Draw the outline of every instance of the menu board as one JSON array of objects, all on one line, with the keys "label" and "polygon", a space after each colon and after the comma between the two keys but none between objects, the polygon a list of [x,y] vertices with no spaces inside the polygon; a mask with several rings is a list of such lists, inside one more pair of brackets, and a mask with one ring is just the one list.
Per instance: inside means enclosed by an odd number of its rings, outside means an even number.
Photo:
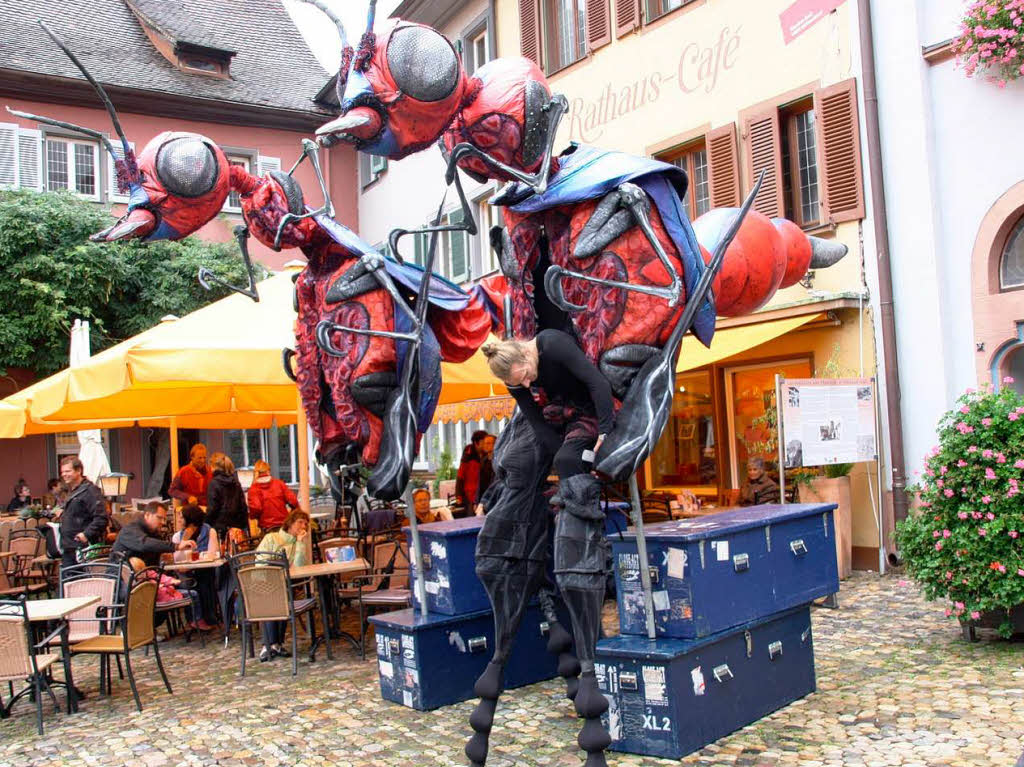
[{"label": "menu board", "polygon": [[877,460],[875,397],[874,380],[870,378],[851,378],[847,379],[780,379],[781,410],[786,468],[808,467],[839,463],[855,463]]}]

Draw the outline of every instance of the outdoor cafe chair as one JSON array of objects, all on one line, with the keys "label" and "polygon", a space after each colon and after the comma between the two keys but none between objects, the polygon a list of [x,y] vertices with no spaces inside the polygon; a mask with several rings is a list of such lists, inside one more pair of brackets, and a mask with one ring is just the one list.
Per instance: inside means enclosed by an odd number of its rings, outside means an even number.
[{"label": "outdoor cafe chair", "polygon": [[43,736],[42,708],[43,692],[48,694],[58,712],[60,709],[46,676],[48,670],[59,658],[58,654],[41,652],[64,628],[58,629],[38,642],[33,642],[33,628],[29,620],[27,604],[24,599],[0,601],[0,682],[12,683],[27,680],[29,685],[16,694],[12,694],[10,699],[5,703],[0,702],[0,716],[8,717],[15,701],[28,694],[35,698],[38,734]]},{"label": "outdoor cafe chair", "polygon": [[6,597],[27,596],[33,596],[45,591],[49,591],[49,585],[45,583],[13,584],[5,569],[0,566],[0,598]]},{"label": "outdoor cafe chair", "polygon": [[55,572],[56,560],[47,565],[34,562],[37,558],[46,556],[46,542],[43,533],[36,529],[14,530],[11,535],[9,550],[15,555],[9,558],[10,563],[8,571],[16,585],[25,585],[43,583],[49,592],[51,582],[56,581]]},{"label": "outdoor cafe chair", "polygon": [[412,606],[412,592],[409,586],[410,564],[408,546],[405,539],[376,544],[373,550],[372,568],[369,573],[353,577],[350,582],[339,590],[339,595],[342,599],[355,600],[358,604],[360,628],[360,648],[362,657],[365,661],[365,646],[368,612],[380,607],[395,610]]},{"label": "outdoor cafe chair", "polygon": [[283,552],[249,551],[234,555],[229,560],[242,601],[241,612],[239,619],[241,626],[241,676],[245,677],[246,655],[250,645],[250,631],[252,625],[272,621],[289,621],[291,630],[293,676],[298,674],[296,618],[301,615],[307,615],[311,646],[317,646],[313,611],[317,608],[317,598],[309,597],[296,600],[293,595],[293,583],[289,574],[289,562]]},{"label": "outdoor cafe chair", "polygon": [[109,667],[110,656],[124,656],[126,670],[137,709],[142,711],[131,660],[131,653],[144,647],[152,646],[159,671],[168,693],[174,694],[161,661],[155,629],[155,612],[158,583],[161,572],[158,568],[146,568],[131,574],[123,602],[112,604],[105,619],[115,627],[115,633],[99,635],[71,645],[72,656],[80,654],[95,654],[100,656],[100,695],[109,694]]}]

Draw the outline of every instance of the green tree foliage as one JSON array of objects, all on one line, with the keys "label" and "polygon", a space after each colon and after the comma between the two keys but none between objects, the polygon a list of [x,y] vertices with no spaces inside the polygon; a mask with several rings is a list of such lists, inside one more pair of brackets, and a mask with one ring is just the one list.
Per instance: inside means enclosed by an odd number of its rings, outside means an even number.
[{"label": "green tree foliage", "polygon": [[[178,243],[164,242],[144,244],[139,242],[91,243],[88,236],[114,223],[109,211],[67,193],[41,193],[26,191],[0,191],[0,366],[25,367],[45,376],[68,365],[70,326],[77,317],[91,322],[93,353],[155,325],[166,314],[184,315],[226,295],[228,290],[217,287],[208,293],[197,282],[199,266],[204,266],[233,284],[246,284],[245,268],[234,243],[211,243],[193,238]],[[266,273],[260,268],[258,279]]]}]

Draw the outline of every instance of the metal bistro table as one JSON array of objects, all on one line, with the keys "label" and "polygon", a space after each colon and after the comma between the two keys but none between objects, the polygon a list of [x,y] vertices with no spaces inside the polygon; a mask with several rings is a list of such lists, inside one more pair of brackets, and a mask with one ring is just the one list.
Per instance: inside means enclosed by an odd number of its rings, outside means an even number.
[{"label": "metal bistro table", "polygon": [[292,580],[313,577],[317,579],[317,589],[324,626],[324,631],[317,638],[310,652],[312,658],[321,641],[326,641],[328,658],[332,659],[330,643],[328,638],[346,638],[356,650],[361,649],[361,645],[358,639],[340,628],[340,606],[330,579],[337,575],[362,575],[369,571],[369,564],[365,559],[357,558],[349,561],[329,562],[290,567],[289,574]]},{"label": "metal bistro table", "polygon": [[163,570],[187,571],[216,568],[225,564],[227,560],[220,558],[215,559],[203,559],[194,561],[180,562],[171,562],[163,565]]},{"label": "metal bistro table", "polygon": [[[65,617],[101,601],[98,595],[72,597],[70,598],[30,600],[26,602],[28,616],[30,623],[41,623],[62,622],[61,631],[61,649],[65,678],[64,682],[53,680],[50,686],[65,686],[67,690],[67,710],[69,714],[77,712],[78,708],[70,660],[70,649],[68,639],[69,627]],[[31,691],[29,686],[8,702],[7,709],[21,696]]]}]

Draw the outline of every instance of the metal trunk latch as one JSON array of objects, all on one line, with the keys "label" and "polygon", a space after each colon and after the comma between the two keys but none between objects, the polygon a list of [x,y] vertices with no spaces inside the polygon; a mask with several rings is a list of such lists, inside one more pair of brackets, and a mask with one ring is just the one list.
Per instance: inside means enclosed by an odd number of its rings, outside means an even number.
[{"label": "metal trunk latch", "polygon": [[550,626],[549,622],[545,620],[539,624],[540,636],[547,636],[550,631]]},{"label": "metal trunk latch", "polygon": [[713,677],[719,682],[722,682],[726,679],[732,679],[733,675],[728,665],[729,664],[722,664],[713,668]]},{"label": "metal trunk latch", "polygon": [[621,672],[619,678],[620,687],[624,690],[635,691],[638,689],[638,683],[637,674],[634,672]]},{"label": "metal trunk latch", "polygon": [[653,566],[649,566],[649,570],[650,578],[652,584],[658,583],[658,579],[659,571],[657,567]]},{"label": "metal trunk latch", "polygon": [[424,570],[430,570],[432,567],[432,559],[430,554],[425,553],[420,556],[422,561]]},{"label": "metal trunk latch", "polygon": [[746,647],[746,654],[748,658],[752,658],[752,638],[749,630],[744,631],[744,636]]},{"label": "metal trunk latch", "polygon": [[467,647],[470,653],[478,653],[486,650],[487,646],[487,638],[484,636],[470,638],[467,642]]},{"label": "metal trunk latch", "polygon": [[782,656],[783,652],[783,646],[781,641],[775,641],[769,644],[768,648],[770,659],[773,661]]},{"label": "metal trunk latch", "polygon": [[733,558],[734,569],[736,573],[743,572],[749,570],[749,556],[747,553],[735,554]]},{"label": "metal trunk latch", "polygon": [[809,551],[803,539],[798,539],[790,542],[790,549],[795,556],[803,556]]}]

